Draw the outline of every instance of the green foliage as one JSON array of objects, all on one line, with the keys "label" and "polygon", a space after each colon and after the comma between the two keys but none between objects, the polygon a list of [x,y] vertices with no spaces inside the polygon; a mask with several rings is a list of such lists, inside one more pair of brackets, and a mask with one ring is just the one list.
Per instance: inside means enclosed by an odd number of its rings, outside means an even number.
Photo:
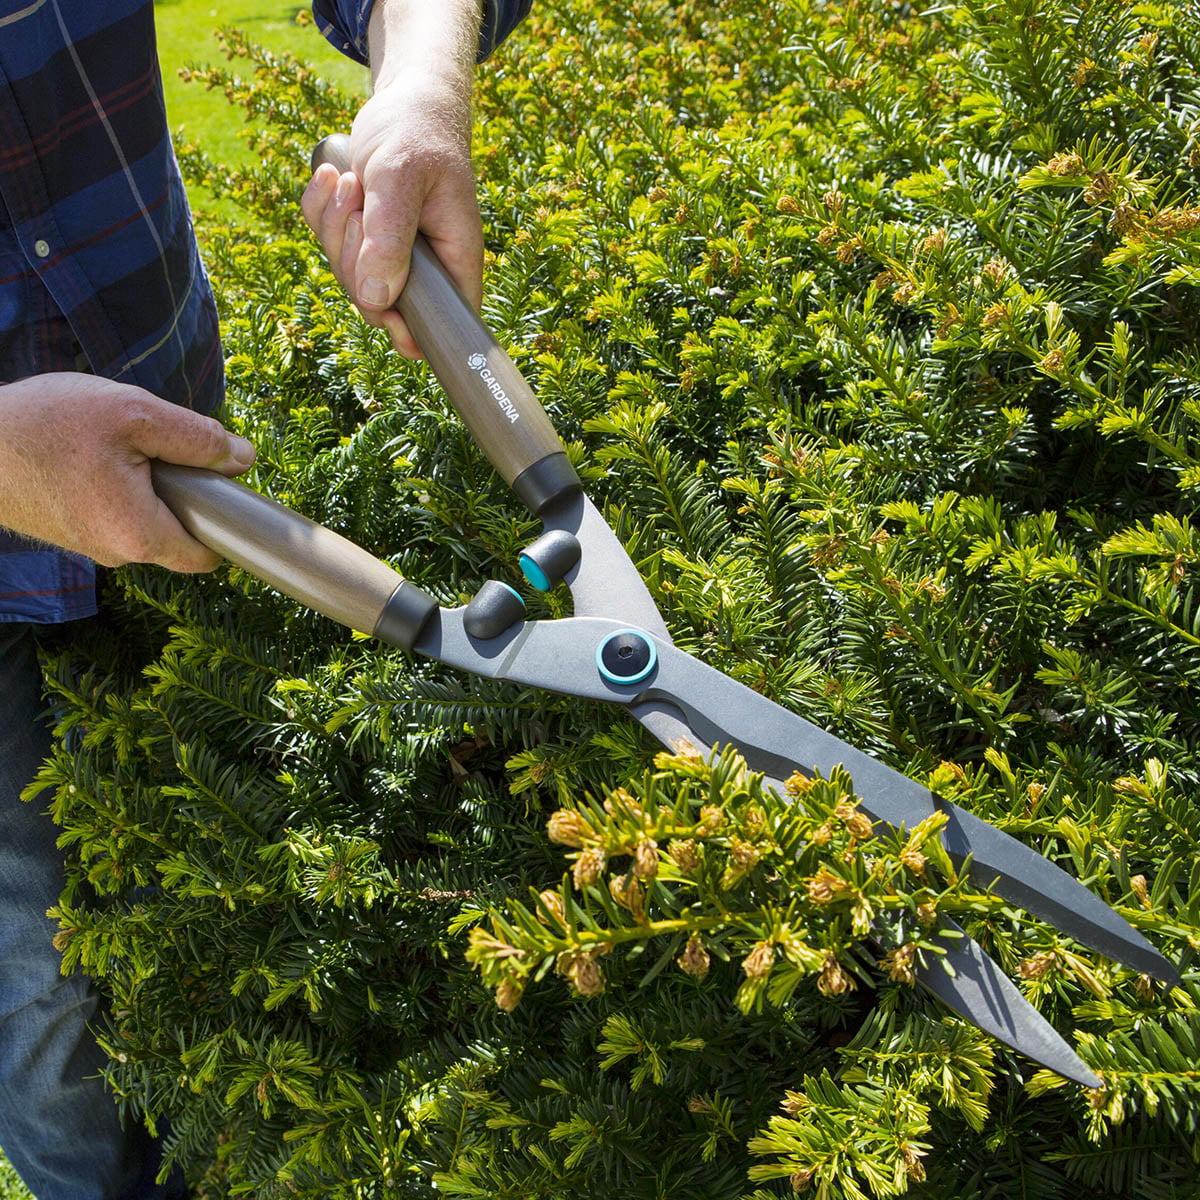
[{"label": "green foliage", "polygon": [[6,1158],[0,1157],[0,1196],[5,1200],[30,1200],[30,1194],[24,1186],[16,1172],[8,1162]]},{"label": "green foliage", "polygon": [[[576,848],[571,883],[533,895],[532,904],[510,903],[506,917],[494,915],[491,930],[473,928],[467,957],[497,991],[499,1006],[514,1009],[530,977],[541,980],[552,966],[583,996],[598,995],[606,988],[599,957],[627,949],[637,958],[653,941],[658,956],[638,980],[644,988],[674,960],[688,976],[707,976],[713,954],[723,961],[738,957],[744,977],[735,1001],[743,1013],[787,1006],[810,975],[823,996],[841,996],[857,986],[838,958],[841,951],[873,930],[911,926],[912,936],[890,947],[886,959],[893,980],[914,983],[913,964],[946,953],[935,928],[937,914],[971,906],[937,836],[946,816],[936,813],[909,833],[893,832],[868,860],[859,845],[874,838],[871,820],[855,806],[849,778],[839,771],[831,781],[794,776],[784,797],[765,789],[734,751],[726,751],[710,764],[696,754],[658,755],[659,773],[617,790],[602,804],[591,800],[553,813],[548,828],[550,840]],[[952,881],[950,888],[934,887],[929,859]],[[604,878],[605,867],[618,857],[623,863]]]},{"label": "green foliage", "polygon": [[[277,52],[286,51],[301,55],[309,66],[328,79],[356,90],[368,86],[368,69],[341,54],[323,39],[314,35],[309,8],[279,0],[155,0],[155,24],[168,120],[181,136],[203,145],[207,152],[224,161],[247,163],[251,156],[245,144],[245,123],[232,113],[223,89],[195,87],[193,71],[205,72],[198,64],[210,59],[214,48],[210,35],[218,25],[236,25],[254,41]],[[193,188],[193,199],[209,204],[211,199]],[[221,208],[223,216],[232,216],[236,210],[231,206]]]},{"label": "green foliage", "polygon": [[[1017,1195],[1189,1200],[1199,1168],[1200,708],[1200,548],[1192,515],[1200,479],[1200,18],[1193,4],[1016,0],[663,3],[546,0],[480,79],[477,146],[489,257],[484,315],[539,390],[590,489],[642,569],[680,645],[1035,846],[1101,895],[1182,966],[1187,986],[1168,993],[959,881],[927,830],[867,838],[843,775],[770,794],[732,756],[657,755],[641,732],[608,709],[454,674],[348,635],[232,568],[195,580],[134,568],[115,577],[104,621],[49,663],[61,743],[43,774],[75,866],[59,912],[65,961],[91,970],[109,995],[109,1078],[129,1109],[170,1122],[169,1145],[208,1197],[699,1198]],[[270,58],[228,33],[238,70],[209,76],[255,116],[256,169],[228,170],[187,149],[188,172],[246,210],[245,226],[204,222],[228,338],[231,424],[260,446],[252,483],[382,555],[449,605],[496,576],[524,591],[534,617],[563,614],[568,598],[530,594],[514,564],[535,530],[449,413],[434,381],[357,320],[301,224],[295,202],[312,142],[349,122],[354,104],[292,60]],[[909,986],[913,957],[938,952],[938,912],[954,915],[1105,1079],[1094,1096],[1019,1060]],[[900,911],[912,917],[881,952],[866,941]]]}]

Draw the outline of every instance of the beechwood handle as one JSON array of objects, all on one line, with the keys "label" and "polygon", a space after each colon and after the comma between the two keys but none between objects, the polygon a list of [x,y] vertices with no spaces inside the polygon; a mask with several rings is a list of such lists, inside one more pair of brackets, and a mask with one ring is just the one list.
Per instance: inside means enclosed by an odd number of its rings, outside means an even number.
[{"label": "beechwood handle", "polygon": [[[459,416],[508,485],[535,514],[557,499],[580,490],[580,481],[553,426],[525,379],[461,293],[422,235],[416,235],[408,279],[396,305]],[[350,170],[349,137],[336,133],[320,142],[311,155],[313,169],[328,161],[343,173]]]},{"label": "beechwood handle", "polygon": [[150,464],[154,489],[193,538],[288,596],[354,630],[370,634],[409,650],[438,605],[434,600],[385,563],[337,533],[219,473],[155,460]]}]

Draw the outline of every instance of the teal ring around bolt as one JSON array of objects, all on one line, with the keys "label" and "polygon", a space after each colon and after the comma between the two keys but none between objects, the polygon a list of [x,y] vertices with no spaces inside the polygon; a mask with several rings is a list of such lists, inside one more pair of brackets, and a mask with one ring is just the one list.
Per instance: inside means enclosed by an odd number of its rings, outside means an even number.
[{"label": "teal ring around bolt", "polygon": [[[627,686],[639,683],[648,677],[657,667],[657,651],[652,639],[640,630],[634,629],[622,629],[610,634],[598,644],[595,655],[595,659],[598,671],[605,680],[621,686]],[[644,668],[635,675],[626,677],[615,675],[603,664],[603,651],[612,640],[624,635],[631,635],[637,637],[644,643],[649,653],[648,661]]]},{"label": "teal ring around bolt", "polygon": [[507,589],[507,591],[519,601],[523,609],[525,608],[525,603],[522,596],[511,586],[501,581],[495,581],[500,583],[501,586]]},{"label": "teal ring around bolt", "polygon": [[522,554],[519,558],[519,565],[524,575],[532,587],[539,591],[547,592],[552,589],[551,581],[539,565],[529,556]]}]

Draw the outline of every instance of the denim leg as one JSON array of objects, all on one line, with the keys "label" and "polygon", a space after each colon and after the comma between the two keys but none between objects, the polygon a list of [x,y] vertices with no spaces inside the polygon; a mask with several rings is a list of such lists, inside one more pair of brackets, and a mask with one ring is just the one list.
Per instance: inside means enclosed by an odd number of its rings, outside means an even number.
[{"label": "denim leg", "polygon": [[51,944],[56,928],[45,912],[59,899],[64,879],[62,852],[56,846],[57,828],[47,814],[48,796],[27,803],[18,799],[22,789],[34,777],[50,747],[32,626],[0,623],[0,1145],[37,1200],[165,1200],[186,1195],[179,1179],[162,1188],[153,1182],[160,1159],[158,1148],[143,1128],[123,1131],[114,1101],[98,1073],[105,1057],[87,1028],[99,1001],[84,975],[61,976],[59,955]]}]

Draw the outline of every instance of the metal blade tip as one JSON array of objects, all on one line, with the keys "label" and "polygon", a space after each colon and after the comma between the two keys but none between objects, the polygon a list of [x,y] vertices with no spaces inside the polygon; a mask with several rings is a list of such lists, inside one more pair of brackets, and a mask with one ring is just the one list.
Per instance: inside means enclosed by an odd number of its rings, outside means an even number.
[{"label": "metal blade tip", "polygon": [[1078,1065],[1066,1068],[1061,1064],[1051,1069],[1057,1074],[1068,1080],[1079,1084],[1090,1089],[1101,1089],[1104,1085],[1102,1079],[1083,1064],[1082,1060],[1076,1059]]},{"label": "metal blade tip", "polygon": [[1146,972],[1170,988],[1180,988],[1184,986],[1184,981],[1182,975],[1172,963],[1164,957],[1161,965],[1158,969]]}]

